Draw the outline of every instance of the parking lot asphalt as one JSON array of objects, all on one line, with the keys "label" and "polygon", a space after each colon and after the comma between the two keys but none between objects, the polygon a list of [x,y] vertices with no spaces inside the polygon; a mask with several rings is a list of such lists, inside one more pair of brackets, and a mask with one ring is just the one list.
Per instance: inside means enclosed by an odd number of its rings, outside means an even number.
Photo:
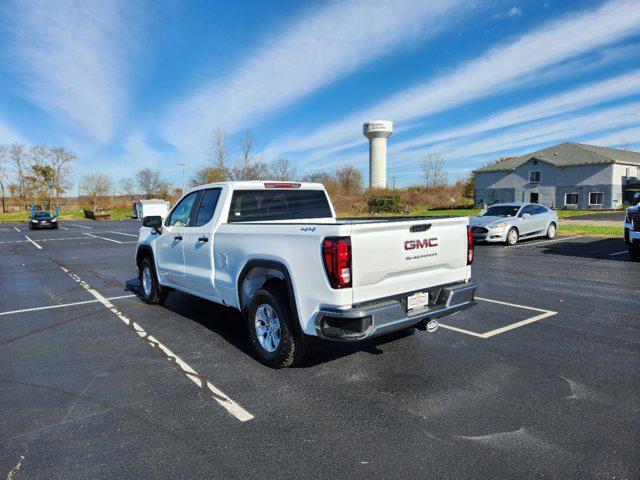
[{"label": "parking lot asphalt", "polygon": [[0,224],[0,468],[7,479],[172,478],[598,478],[636,479],[640,477],[640,298],[640,264],[631,262],[620,239],[569,238],[525,242],[512,249],[498,245],[478,246],[472,275],[479,286],[477,307],[442,319],[444,325],[433,334],[414,330],[353,345],[315,341],[301,366],[274,371],[254,361],[241,318],[235,311],[183,294],[172,293],[164,306],[148,306],[137,298],[134,260],[137,221],[62,223],[59,230],[28,231],[25,224]]}]

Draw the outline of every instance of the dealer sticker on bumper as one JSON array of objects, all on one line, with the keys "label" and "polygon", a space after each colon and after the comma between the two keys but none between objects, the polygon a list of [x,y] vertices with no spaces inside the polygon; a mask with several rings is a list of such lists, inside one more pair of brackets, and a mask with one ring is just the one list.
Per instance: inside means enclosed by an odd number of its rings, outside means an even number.
[{"label": "dealer sticker on bumper", "polygon": [[428,307],[429,299],[429,292],[419,292],[414,294],[407,297],[407,311],[411,311],[423,309]]}]

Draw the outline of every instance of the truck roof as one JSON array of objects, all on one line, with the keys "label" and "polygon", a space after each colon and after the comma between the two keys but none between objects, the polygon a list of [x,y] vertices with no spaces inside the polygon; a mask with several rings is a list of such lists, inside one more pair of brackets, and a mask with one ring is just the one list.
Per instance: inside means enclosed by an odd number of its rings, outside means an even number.
[{"label": "truck roof", "polygon": [[217,187],[228,186],[232,189],[236,190],[259,189],[275,189],[277,188],[303,190],[324,190],[324,186],[320,183],[298,182],[275,180],[261,180],[257,181],[231,181],[217,182],[200,185],[191,189],[190,191],[194,191],[205,188],[213,188]]}]

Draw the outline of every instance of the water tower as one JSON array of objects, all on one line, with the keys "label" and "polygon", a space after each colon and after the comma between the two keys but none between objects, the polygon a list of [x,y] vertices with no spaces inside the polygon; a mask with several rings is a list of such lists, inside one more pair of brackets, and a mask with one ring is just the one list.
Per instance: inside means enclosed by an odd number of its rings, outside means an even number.
[{"label": "water tower", "polygon": [[393,123],[390,121],[377,120],[363,123],[363,135],[369,139],[369,186],[372,188],[386,188],[386,172],[387,150],[387,138],[393,134]]}]

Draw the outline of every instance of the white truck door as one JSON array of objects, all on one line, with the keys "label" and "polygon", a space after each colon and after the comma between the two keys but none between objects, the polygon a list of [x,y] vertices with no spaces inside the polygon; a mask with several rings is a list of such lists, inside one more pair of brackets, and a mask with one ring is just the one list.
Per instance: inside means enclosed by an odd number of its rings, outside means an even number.
[{"label": "white truck door", "polygon": [[188,195],[179,202],[166,220],[161,235],[156,239],[155,252],[158,269],[163,281],[178,285],[183,285],[184,281],[184,257],[183,246],[185,233],[188,227],[195,202],[200,197],[200,191]]},{"label": "white truck door", "polygon": [[189,289],[215,298],[219,296],[214,283],[214,244],[213,226],[216,220],[216,209],[221,193],[221,188],[212,188],[204,191],[200,200],[194,211],[194,219],[192,225],[186,229],[183,238],[184,257],[185,265],[184,286]]}]

